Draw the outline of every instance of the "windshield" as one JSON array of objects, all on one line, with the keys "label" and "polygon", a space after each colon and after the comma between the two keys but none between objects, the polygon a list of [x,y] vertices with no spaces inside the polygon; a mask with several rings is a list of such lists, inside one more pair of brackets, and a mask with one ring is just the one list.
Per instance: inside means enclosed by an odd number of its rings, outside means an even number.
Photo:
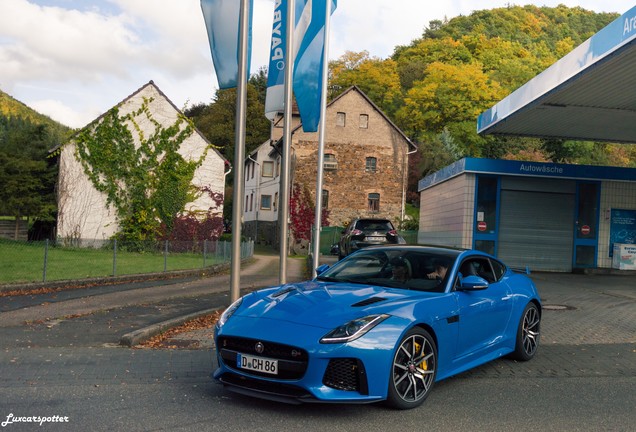
[{"label": "windshield", "polygon": [[394,229],[390,221],[386,220],[359,220],[356,224],[355,228],[364,231],[389,231]]},{"label": "windshield", "polygon": [[367,249],[353,254],[318,276],[317,280],[367,284],[414,290],[439,292],[443,292],[449,276],[447,270],[452,267],[458,253],[454,251],[450,251],[432,248],[380,248],[376,249]]}]

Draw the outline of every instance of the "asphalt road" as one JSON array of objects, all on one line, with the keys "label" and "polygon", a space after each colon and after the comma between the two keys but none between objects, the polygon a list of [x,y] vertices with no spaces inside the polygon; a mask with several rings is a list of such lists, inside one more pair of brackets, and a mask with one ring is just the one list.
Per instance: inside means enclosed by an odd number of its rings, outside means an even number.
[{"label": "asphalt road", "polygon": [[[66,294],[56,297],[0,298],[1,351],[0,356],[0,423],[7,422],[1,429],[11,430],[242,431],[379,431],[396,430],[471,431],[632,431],[636,422],[636,278],[632,276],[549,274],[534,274],[544,303],[541,346],[537,355],[531,362],[522,363],[501,359],[439,383],[423,406],[409,411],[395,411],[380,405],[286,405],[237,395],[212,382],[209,376],[215,366],[213,349],[162,350],[132,349],[118,346],[119,337],[130,330],[185,313],[228,302],[228,275],[202,280],[177,281],[153,287],[128,286],[120,291],[108,289],[98,295]],[[277,282],[277,265],[274,258],[264,258],[242,270],[243,289],[252,289],[257,285]],[[69,422],[17,423],[15,419],[35,421],[35,417]],[[291,260],[291,271],[302,275],[302,261]]]}]

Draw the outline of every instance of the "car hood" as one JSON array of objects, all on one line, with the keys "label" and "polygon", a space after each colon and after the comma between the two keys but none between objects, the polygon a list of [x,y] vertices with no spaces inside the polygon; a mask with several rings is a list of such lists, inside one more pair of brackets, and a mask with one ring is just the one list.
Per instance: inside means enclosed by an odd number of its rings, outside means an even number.
[{"label": "car hood", "polygon": [[334,328],[351,320],[376,313],[390,313],[410,302],[415,297],[425,297],[431,294],[391,288],[359,284],[324,282],[309,281],[301,283],[284,285],[280,287],[258,291],[244,297],[242,306],[234,315],[239,316],[283,321],[329,329]]}]

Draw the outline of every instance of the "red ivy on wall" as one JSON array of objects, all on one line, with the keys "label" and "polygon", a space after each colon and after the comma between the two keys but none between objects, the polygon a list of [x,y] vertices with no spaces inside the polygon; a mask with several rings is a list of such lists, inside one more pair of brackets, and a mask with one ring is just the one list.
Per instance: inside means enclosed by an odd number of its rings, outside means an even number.
[{"label": "red ivy on wall", "polygon": [[[188,214],[177,216],[173,221],[172,231],[168,232],[167,228],[163,223],[160,229],[160,240],[164,241],[166,240],[174,242],[190,242],[197,243],[206,240],[217,240],[223,232],[224,225],[222,215],[217,209],[223,204],[223,194],[214,192],[208,187],[202,187],[201,192],[208,194],[215,204],[215,208],[210,208],[203,218],[199,215],[192,214]],[[183,247],[188,249],[194,246],[186,246],[184,243]],[[173,248],[177,248],[176,243]]]},{"label": "red ivy on wall", "polygon": [[[296,240],[309,240],[311,236],[311,228],[314,222],[315,216],[315,206],[308,188],[304,185],[296,183],[293,186],[290,199],[290,226],[293,236]],[[323,207],[321,217],[321,226],[329,226],[329,211]]]}]

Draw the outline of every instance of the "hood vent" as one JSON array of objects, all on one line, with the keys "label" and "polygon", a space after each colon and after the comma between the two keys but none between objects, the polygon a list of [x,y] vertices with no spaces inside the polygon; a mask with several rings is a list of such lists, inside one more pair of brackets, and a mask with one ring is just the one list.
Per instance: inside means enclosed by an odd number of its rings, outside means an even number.
[{"label": "hood vent", "polygon": [[289,287],[285,287],[280,290],[276,292],[271,295],[272,298],[276,298],[284,295],[290,292],[295,291],[296,291],[296,287],[294,286],[287,286]]},{"label": "hood vent", "polygon": [[352,307],[362,307],[370,305],[376,303],[381,302],[386,300],[386,298],[380,297],[371,297],[369,298],[361,301],[352,305]]}]

